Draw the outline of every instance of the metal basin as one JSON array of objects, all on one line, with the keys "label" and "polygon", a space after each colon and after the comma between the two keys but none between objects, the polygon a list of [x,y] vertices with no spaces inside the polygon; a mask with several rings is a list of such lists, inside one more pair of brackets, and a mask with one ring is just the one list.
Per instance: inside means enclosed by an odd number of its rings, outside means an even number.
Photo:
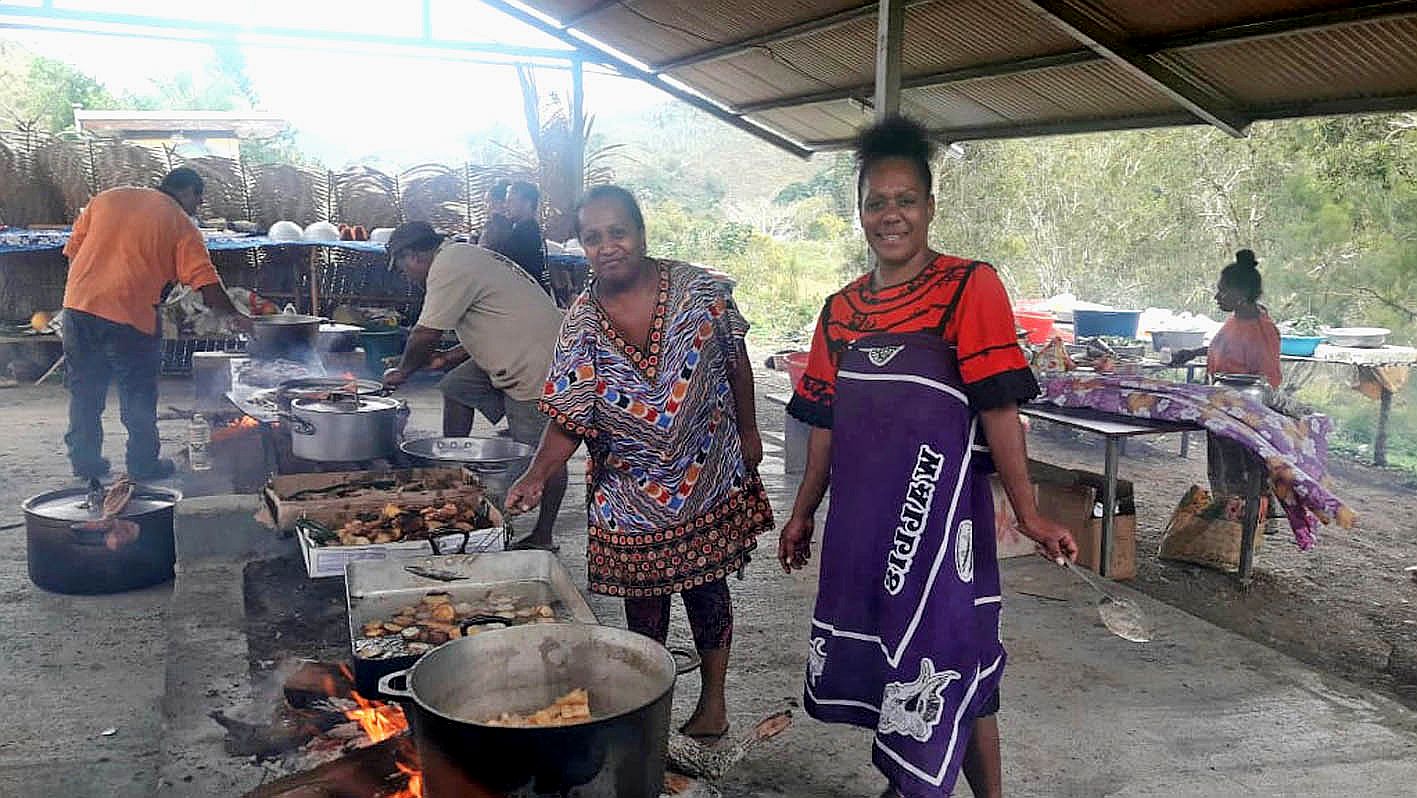
[{"label": "metal basin", "polygon": [[529,466],[535,451],[533,447],[505,438],[470,437],[460,438],[443,438],[439,437],[405,441],[400,448],[420,465],[437,465],[460,464],[473,471],[496,498],[500,499]]}]

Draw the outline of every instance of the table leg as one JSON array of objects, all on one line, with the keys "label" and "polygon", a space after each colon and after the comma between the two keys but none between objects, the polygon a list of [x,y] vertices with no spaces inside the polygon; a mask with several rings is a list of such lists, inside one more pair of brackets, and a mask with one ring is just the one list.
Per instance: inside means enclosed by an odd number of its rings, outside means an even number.
[{"label": "table leg", "polygon": [[1259,524],[1259,509],[1260,501],[1259,494],[1252,493],[1246,500],[1242,522],[1242,532],[1238,576],[1242,585],[1249,585],[1253,563],[1255,537],[1257,533]]},{"label": "table leg", "polygon": [[1374,455],[1374,464],[1381,467],[1388,466],[1387,450],[1388,446],[1388,427],[1392,405],[1393,393],[1385,388],[1380,387],[1379,415],[1377,421],[1376,432],[1373,451]]},{"label": "table leg", "polygon": [[1105,446],[1103,509],[1097,573],[1102,576],[1107,576],[1110,571],[1110,558],[1112,550],[1117,496],[1118,456],[1118,439],[1112,436],[1107,436]]},{"label": "table leg", "polygon": [[[1183,431],[1181,440],[1180,457],[1188,460],[1190,448],[1190,433]],[[1195,382],[1195,364],[1188,364],[1186,368],[1186,384],[1191,384]]]}]

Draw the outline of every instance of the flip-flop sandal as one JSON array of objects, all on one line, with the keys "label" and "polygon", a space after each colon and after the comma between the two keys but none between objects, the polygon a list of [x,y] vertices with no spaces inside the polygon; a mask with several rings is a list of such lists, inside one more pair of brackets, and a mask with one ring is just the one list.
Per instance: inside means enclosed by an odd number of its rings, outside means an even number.
[{"label": "flip-flop sandal", "polygon": [[731,724],[726,724],[722,731],[715,733],[688,733],[684,731],[684,727],[680,727],[679,733],[688,738],[704,746],[711,746],[716,744],[727,736],[731,728]]}]

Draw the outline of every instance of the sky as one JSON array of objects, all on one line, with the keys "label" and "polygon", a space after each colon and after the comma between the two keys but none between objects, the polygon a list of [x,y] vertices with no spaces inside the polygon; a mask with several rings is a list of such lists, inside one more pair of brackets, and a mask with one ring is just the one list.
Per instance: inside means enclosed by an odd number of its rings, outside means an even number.
[{"label": "sky", "polygon": [[[513,68],[362,47],[288,46],[249,36],[237,38],[262,109],[291,121],[301,147],[336,169],[354,161],[405,166],[428,162],[457,162],[466,157],[468,137],[493,130],[524,132],[520,90]],[[219,2],[156,0],[55,0],[59,9],[116,12],[205,21],[410,36],[421,34],[421,0],[226,0]],[[185,71],[200,75],[212,58],[212,47],[202,43],[0,28],[0,34],[39,54],[62,60],[93,76],[115,93],[149,89],[153,80]],[[472,0],[432,0],[434,37],[562,49],[562,43]],[[586,111],[602,118],[635,113],[673,100],[639,81],[602,74],[586,68]],[[540,91],[569,94],[570,76],[564,69],[537,69]],[[37,5],[39,0],[7,0],[6,5]]]}]

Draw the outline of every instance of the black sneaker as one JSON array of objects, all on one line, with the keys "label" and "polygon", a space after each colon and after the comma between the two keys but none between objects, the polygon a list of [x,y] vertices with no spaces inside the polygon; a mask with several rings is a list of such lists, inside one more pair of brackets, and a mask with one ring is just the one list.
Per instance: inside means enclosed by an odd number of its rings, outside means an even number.
[{"label": "black sneaker", "polygon": [[134,479],[140,481],[155,481],[167,479],[175,475],[176,471],[176,465],[171,459],[159,458],[150,469],[136,470],[130,470],[130,476]]}]

